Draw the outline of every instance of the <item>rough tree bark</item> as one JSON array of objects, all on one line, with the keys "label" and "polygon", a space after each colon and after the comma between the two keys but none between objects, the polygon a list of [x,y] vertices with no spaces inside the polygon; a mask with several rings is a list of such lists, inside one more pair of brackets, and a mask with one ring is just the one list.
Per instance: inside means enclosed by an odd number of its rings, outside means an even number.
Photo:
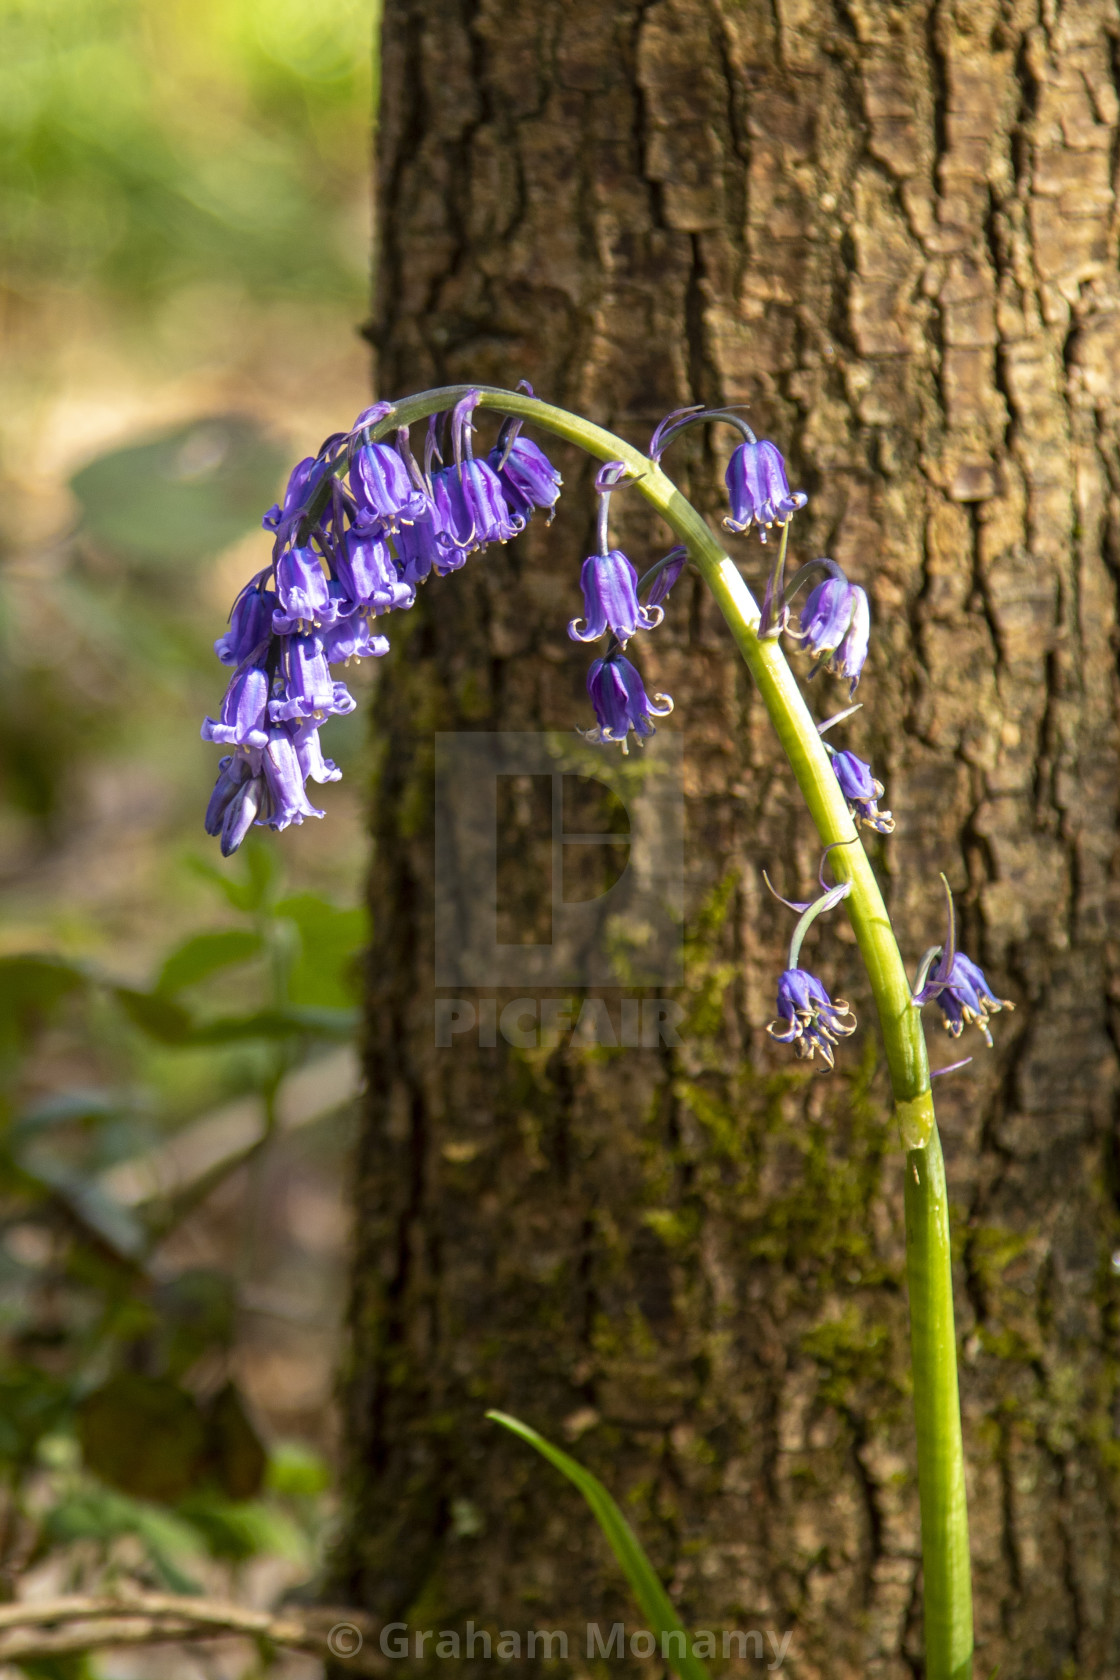
[{"label": "rough tree bark", "polygon": [[[684,402],[748,402],[753,425],[781,445],[812,500],[794,528],[800,558],[829,552],[871,591],[876,634],[849,742],[875,763],[899,828],[877,851],[893,915],[912,958],[940,936],[939,868],[957,887],[966,947],[1018,1011],[997,1021],[997,1048],[937,1087],[959,1246],[958,1304],[981,1664],[1010,1680],[1120,1672],[1120,1383],[1120,1153],[1117,1141],[1117,570],[1120,563],[1120,284],[1117,277],[1118,18],[1114,0],[772,0],[389,0],[385,38],[378,305],[379,395],[459,380],[517,382],[644,442],[655,419]],[[794,1630],[788,1670],[801,1676],[920,1674],[920,1579],[902,1279],[901,1165],[869,1020],[833,1078],[808,1077],[764,1037],[789,919],[760,889],[764,864],[793,892],[815,878],[814,841],[748,680],[711,605],[686,583],[640,655],[647,675],[675,696],[689,779],[689,1018],[678,1051],[433,1047],[431,779],[433,730],[568,728],[588,722],[584,656],[564,635],[592,525],[587,470],[558,450],[567,482],[559,519],[436,586],[401,624],[378,691],[366,1130],[360,1157],[352,1362],[346,1381],[349,1510],[338,1570],[352,1601],[416,1627],[560,1628],[635,1616],[587,1512],[550,1471],[481,1417],[497,1404],[571,1446],[624,1502],[690,1627]],[[667,465],[714,518],[729,437],[683,443]],[[828,978],[867,1016],[854,950],[834,918],[814,947]],[[621,534],[637,559],[663,550],[642,509],[616,498]],[[765,554],[752,539],[734,549],[757,589]]]}]

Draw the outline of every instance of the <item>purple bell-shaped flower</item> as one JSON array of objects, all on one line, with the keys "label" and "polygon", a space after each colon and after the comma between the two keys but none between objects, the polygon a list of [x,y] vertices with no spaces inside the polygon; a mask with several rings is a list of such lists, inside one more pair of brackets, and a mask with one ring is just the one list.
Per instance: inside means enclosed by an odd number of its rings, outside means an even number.
[{"label": "purple bell-shaped flower", "polygon": [[852,815],[856,822],[884,834],[893,832],[895,823],[891,812],[878,810],[877,801],[884,797],[884,785],[872,776],[870,764],[851,752],[835,750],[830,747],[829,751],[833,768]]},{"label": "purple bell-shaped flower", "polygon": [[869,640],[870,618],[868,598],[862,587],[850,583],[834,561],[815,562],[827,566],[831,574],[811,591],[800,613],[799,633],[807,651],[819,660],[812,676],[822,665],[834,675],[849,680],[851,694],[855,690],[867,656]]},{"label": "purple bell-shaped flower", "polygon": [[955,915],[952,897],[946,878],[942,875],[948,910],[948,926],[945,946],[931,948],[923,957],[912,997],[913,1004],[919,1008],[929,1001],[935,1001],[941,1010],[945,1029],[955,1038],[960,1037],[965,1025],[975,1025],[983,1035],[989,1047],[993,1044],[989,1024],[989,1016],[1004,1009],[1014,1010],[1014,1003],[997,997],[990,987],[982,970],[956,947]]},{"label": "purple bell-shaped flower", "polygon": [[624,754],[628,749],[628,734],[632,729],[640,740],[656,732],[653,717],[664,717],[673,710],[671,697],[658,694],[651,699],[647,694],[639,672],[618,650],[592,663],[587,680],[587,687],[598,721],[598,728],[586,732],[586,738],[595,743],[615,742],[621,744]]},{"label": "purple bell-shaped flower", "polygon": [[639,605],[637,594],[638,577],[634,566],[620,550],[613,549],[608,552],[589,556],[583,563],[580,577],[585,607],[585,620],[574,619],[569,623],[568,632],[571,639],[585,643],[597,640],[610,629],[623,645],[640,629],[653,629],[663,620],[663,608]]},{"label": "purple bell-shaped flower", "polygon": [[207,718],[201,727],[201,739],[220,744],[262,748],[267,744],[269,680],[265,670],[256,666],[248,666],[238,671],[231,681],[223,700],[219,720]]},{"label": "purple bell-shaped flower", "polygon": [[783,457],[775,445],[767,440],[743,441],[733,452],[725,476],[732,511],[723,520],[725,528],[735,533],[744,533],[754,524],[759,525],[761,540],[766,541],[766,531],[774,524],[783,525],[809,500],[805,492],[790,492]]},{"label": "purple bell-shaped flower", "polygon": [[788,968],[780,977],[777,992],[777,1019],[768,1024],[767,1031],[776,1041],[793,1044],[798,1058],[809,1059],[819,1052],[823,1061],[831,1068],[834,1064],[834,1046],[855,1030],[856,1023],[849,1005],[842,1000],[831,1001],[822,983],[806,969]]}]

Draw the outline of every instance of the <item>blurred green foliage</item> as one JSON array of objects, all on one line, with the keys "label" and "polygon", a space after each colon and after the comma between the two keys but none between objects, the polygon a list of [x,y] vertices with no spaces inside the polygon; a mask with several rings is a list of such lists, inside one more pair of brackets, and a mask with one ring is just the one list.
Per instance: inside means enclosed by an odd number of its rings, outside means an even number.
[{"label": "blurred green foliage", "polygon": [[[256,528],[284,479],[290,385],[260,377],[284,365],[291,325],[305,319],[365,360],[354,333],[366,300],[371,62],[379,0],[0,0],[0,267],[8,313],[5,487],[0,505],[0,871],[9,890],[0,953],[0,1598],[43,1562],[65,1586],[93,1589],[122,1579],[189,1592],[214,1568],[271,1553],[311,1573],[329,1502],[329,1468],[308,1444],[261,1441],[235,1376],[245,1318],[239,1267],[169,1261],[177,1235],[234,1172],[251,1184],[272,1151],[287,1077],[353,1034],[362,913],[280,878],[273,837],[254,836],[231,866],[211,854],[182,870],[183,830],[196,838],[218,755],[197,740],[202,715],[216,712],[228,676],[211,654],[225,608],[214,607],[214,559]],[[135,1170],[229,1101],[256,1105],[259,1134],[176,1190],[124,1197],[114,1173]],[[167,388],[251,339],[222,398],[169,403],[179,422],[118,439],[145,404],[145,380]],[[89,876],[115,854],[132,918],[127,958],[117,957]],[[49,445],[30,460],[28,438],[58,438],[77,415],[85,462],[68,440],[57,465]],[[59,933],[32,943],[17,933],[27,922]],[[361,749],[358,725],[339,744],[345,754]],[[47,493],[58,494],[54,523],[41,517]],[[64,1668],[28,1665],[28,1672],[59,1680]],[[30,520],[18,512],[29,479]]]},{"label": "blurred green foliage", "polygon": [[82,528],[95,543],[126,561],[134,572],[155,571],[164,590],[178,576],[190,577],[190,564],[218,553],[258,526],[286,466],[283,451],[251,421],[234,415],[197,420],[160,438],[115,450],[96,458],[70,479],[70,486],[81,508]]},{"label": "blurred green foliage", "polygon": [[[224,899],[226,924],[182,940],[157,963],[149,986],[125,986],[93,965],[28,951],[0,958],[0,1321],[6,1354],[0,1374],[0,1584],[53,1554],[70,1563],[71,1579],[88,1588],[125,1574],[138,1583],[194,1592],[198,1558],[239,1562],[267,1551],[311,1564],[324,1513],[325,1467],[305,1446],[281,1448],[271,1460],[228,1368],[241,1306],[234,1277],[207,1266],[170,1270],[160,1248],[222,1180],[264,1158],[277,1132],[277,1097],[288,1075],[353,1031],[357,957],[365,938],[362,916],[308,892],[285,895],[272,849],[252,839],[233,869],[198,865]],[[199,1117],[190,1106],[168,1101],[167,1057],[203,1058],[192,1082],[206,1109],[231,1096],[256,1098],[260,1119],[258,1136],[177,1189],[127,1201],[114,1194],[112,1170],[150,1157]],[[43,1096],[43,1074],[59,1061],[83,1063],[83,1085]]]},{"label": "blurred green foliage", "polygon": [[[370,168],[371,95],[380,0],[5,0],[0,0],[0,265],[14,329],[2,355],[14,370],[15,402],[39,403],[37,334],[59,369],[58,334],[98,346],[111,405],[114,377],[131,389],[148,373],[166,379],[245,337],[245,322],[272,322],[250,357],[283,357],[284,325],[299,310],[354,344],[368,285],[366,217]],[[82,819],[90,765],[152,754],[161,723],[216,709],[224,682],[209,649],[222,621],[200,587],[213,557],[255,529],[282,486],[287,450],[262,420],[257,414],[203,413],[186,424],[103,451],[69,479],[78,519],[49,555],[24,556],[8,498],[0,499],[0,541],[21,563],[0,570],[0,788],[15,852],[62,842]],[[19,485],[25,432],[8,412],[6,473]]]},{"label": "blurred green foliage", "polygon": [[137,299],[195,282],[232,280],[260,295],[361,289],[365,285],[364,250],[355,251],[339,225],[354,190],[354,106],[367,110],[374,5],[364,0],[76,0],[3,0],[0,63],[0,245],[8,286],[32,289],[43,282],[92,285]]}]

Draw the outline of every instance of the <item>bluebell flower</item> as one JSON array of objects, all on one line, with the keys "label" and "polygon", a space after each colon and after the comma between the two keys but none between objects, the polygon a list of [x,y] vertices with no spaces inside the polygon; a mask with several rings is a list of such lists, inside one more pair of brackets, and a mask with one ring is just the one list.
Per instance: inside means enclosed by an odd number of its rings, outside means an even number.
[{"label": "bluebell flower", "polygon": [[408,525],[402,525],[392,538],[400,562],[404,582],[413,588],[424,581],[433,569],[440,576],[464,563],[467,557],[467,549],[459,548],[443,529],[434,503],[425,516]]},{"label": "bluebell flower", "polygon": [[807,649],[819,662],[813,673],[823,665],[833,674],[850,681],[850,692],[854,693],[867,656],[870,622],[868,597],[862,588],[849,582],[834,562],[827,562],[833,573],[811,591],[800,613],[799,634]]},{"label": "bluebell flower", "polygon": [[269,702],[269,714],[273,723],[322,718],[332,715],[346,715],[355,709],[356,703],[343,683],[332,680],[322,640],[317,634],[295,635],[284,638],[282,653],[283,684],[281,693]]},{"label": "bluebell flower", "polygon": [[319,632],[326,660],[330,664],[347,663],[352,659],[383,656],[389,651],[390,643],[384,635],[374,633],[367,613],[359,612]]},{"label": "bluebell flower", "polygon": [[307,721],[300,725],[292,738],[301,774],[304,778],[323,784],[340,780],[342,773],[336,764],[323,756],[318,726],[314,721]]},{"label": "bluebell flower", "polygon": [[587,687],[598,721],[598,728],[586,732],[586,738],[596,744],[608,742],[621,743],[624,754],[628,749],[628,734],[632,728],[639,739],[655,733],[654,717],[664,717],[673,710],[671,697],[658,694],[651,700],[647,695],[640,675],[634,666],[618,651],[614,650],[605,657],[593,662],[587,678]]},{"label": "bluebell flower", "polygon": [[223,664],[237,666],[252,656],[269,641],[272,631],[272,616],[278,602],[274,592],[263,586],[268,572],[261,572],[240,592],[231,611],[229,628],[214,644],[215,654]]},{"label": "bluebell flower", "polygon": [[912,1001],[919,1008],[929,1001],[935,1001],[941,1010],[945,1029],[955,1038],[960,1038],[965,1024],[977,1026],[990,1048],[993,1043],[989,1026],[989,1016],[1004,1009],[1014,1010],[1014,1003],[997,997],[990,987],[982,970],[956,947],[955,915],[952,897],[946,878],[942,875],[948,910],[948,925],[945,945],[927,951],[920,966]]},{"label": "bluebell flower", "polygon": [[774,524],[783,525],[801,508],[806,505],[808,498],[804,492],[790,492],[784,460],[776,446],[767,440],[743,441],[733,452],[725,476],[732,511],[723,520],[724,528],[737,533],[744,533],[754,524],[759,524],[761,540],[766,541],[766,530]]},{"label": "bluebell flower", "polygon": [[646,607],[656,607],[666,600],[688,562],[687,548],[679,547],[674,549],[657,564],[656,575],[646,597]]},{"label": "bluebell flower", "polygon": [[329,461],[324,451],[317,457],[308,457],[299,462],[290,475],[282,505],[274,505],[263,517],[262,524],[264,528],[273,531],[275,537],[274,558],[288,545],[292,535],[305,515],[307,505],[329,468]]},{"label": "bluebell flower", "polygon": [[266,791],[259,751],[249,755],[237,754],[226,757],[220,761],[218,777],[208,805],[205,820],[206,833],[219,838],[222,855],[228,857],[238,849],[250,827],[257,819]]},{"label": "bluebell flower", "polygon": [[328,665],[348,665],[351,659],[383,659],[390,649],[390,638],[375,633],[368,613],[356,613],[350,618],[339,618],[339,622],[318,633]]},{"label": "bluebell flower", "polygon": [[870,764],[849,751],[839,751],[830,747],[829,751],[833,768],[854,820],[884,834],[893,832],[895,825],[892,814],[888,811],[878,811],[877,801],[884,796],[884,785],[872,776]]},{"label": "bluebell flower", "polygon": [[332,600],[327,579],[319,555],[313,547],[293,547],[281,555],[276,562],[276,584],[279,607],[273,618],[273,629],[280,634],[286,634],[300,625],[314,625],[332,612]]},{"label": "bluebell flower", "polygon": [[458,569],[467,555],[494,542],[505,543],[524,529],[525,521],[521,516],[514,517],[507,506],[497,474],[484,462],[466,458],[460,465],[444,468],[433,475],[433,492],[438,524],[451,540],[452,548],[442,561],[443,570]]},{"label": "bluebell flower", "polygon": [[358,607],[371,608],[380,613],[411,606],[415,599],[415,587],[403,578],[385,537],[379,528],[359,527],[349,529],[336,544],[333,557],[335,571],[344,596]]},{"label": "bluebell flower", "polygon": [[580,619],[572,619],[567,630],[571,639],[586,643],[599,639],[609,628],[623,645],[639,628],[653,629],[662,621],[664,614],[660,606],[640,607],[637,596],[638,577],[634,566],[620,550],[612,550],[590,556],[582,563],[581,580],[585,609],[584,627],[580,629]]},{"label": "bluebell flower", "polygon": [[391,444],[362,441],[355,450],[349,473],[349,481],[357,503],[371,517],[381,522],[386,530],[394,530],[400,522],[422,517],[426,499],[413,484],[405,463],[398,451]]},{"label": "bluebell flower", "polygon": [[201,739],[220,744],[263,748],[267,742],[269,679],[265,670],[257,666],[244,666],[234,675],[224,696],[219,719],[205,718],[201,731]]},{"label": "bluebell flower", "polygon": [[321,817],[326,814],[311,805],[307,798],[303,773],[292,734],[282,724],[270,728],[268,742],[261,756],[265,785],[265,796],[261,801],[257,822],[265,822],[274,829],[281,830],[294,823],[298,825],[308,816]]},{"label": "bluebell flower", "polygon": [[790,967],[780,976],[777,993],[777,1019],[768,1025],[767,1032],[779,1042],[792,1043],[799,1058],[810,1060],[817,1051],[830,1069],[834,1064],[834,1045],[854,1031],[856,1023],[849,1005],[842,1000],[832,1001],[821,982],[807,970]]},{"label": "bluebell flower", "polygon": [[526,522],[537,508],[547,509],[550,523],[560,494],[561,476],[535,442],[516,433],[511,440],[501,437],[488,457],[488,464],[497,473],[510,513]]},{"label": "bluebell flower", "polygon": [[949,968],[938,981],[941,964],[923,990],[928,993],[932,985],[940,983],[942,989],[936,992],[935,1000],[940,1008],[946,1029],[953,1037],[960,1037],[965,1024],[976,1024],[990,1048],[993,1043],[988,1023],[989,1015],[1014,1006],[1007,1000],[999,999],[992,991],[981,969],[962,953],[958,952]]}]

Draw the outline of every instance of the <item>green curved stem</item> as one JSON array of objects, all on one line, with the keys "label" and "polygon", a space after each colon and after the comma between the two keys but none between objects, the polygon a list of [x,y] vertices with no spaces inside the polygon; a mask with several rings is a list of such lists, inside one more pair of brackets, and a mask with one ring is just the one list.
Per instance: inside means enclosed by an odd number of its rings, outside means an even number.
[{"label": "green curved stem", "polygon": [[[821,738],[776,638],[759,639],[760,610],[734,563],[703,518],[656,463],[612,433],[576,415],[532,397],[489,387],[479,387],[479,407],[521,418],[575,444],[602,461],[620,460],[635,474],[638,489],[662,515],[704,577],[753,676],[824,846],[845,842],[829,855],[837,881],[852,883],[845,903],[868,973],[880,1023],[901,1136],[907,1151],[906,1208],[907,1258],[922,1538],[927,1680],[971,1680],[973,1637],[968,1531],[954,1327],[948,1209],[943,1159],[935,1120],[925,1037],[884,901]],[[455,405],[471,387],[456,386],[425,392],[401,401],[372,434],[379,437]]]}]

